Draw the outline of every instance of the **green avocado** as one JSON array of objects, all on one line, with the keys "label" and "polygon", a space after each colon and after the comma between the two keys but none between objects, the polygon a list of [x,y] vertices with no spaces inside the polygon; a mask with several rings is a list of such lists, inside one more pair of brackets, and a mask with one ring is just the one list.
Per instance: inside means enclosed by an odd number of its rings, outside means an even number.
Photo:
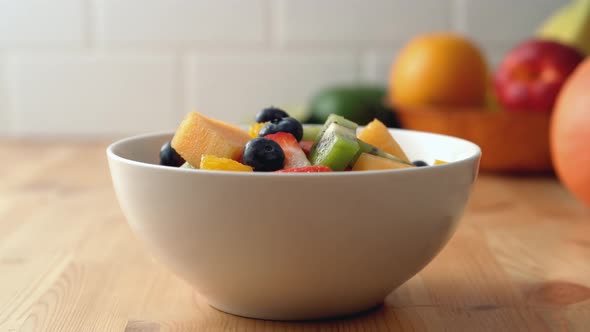
[{"label": "green avocado", "polygon": [[365,125],[376,118],[383,122],[386,126],[394,128],[399,128],[400,126],[393,110],[385,105],[385,101],[387,93],[387,89],[383,86],[371,85],[342,85],[325,88],[312,97],[309,106],[310,117],[307,123],[318,124],[324,124],[330,114],[334,114],[342,116],[361,125]]}]

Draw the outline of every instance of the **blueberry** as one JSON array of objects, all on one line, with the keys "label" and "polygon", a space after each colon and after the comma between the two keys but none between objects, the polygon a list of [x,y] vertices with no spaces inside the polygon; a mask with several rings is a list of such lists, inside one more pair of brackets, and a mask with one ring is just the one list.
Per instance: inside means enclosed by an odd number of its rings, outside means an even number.
[{"label": "blueberry", "polygon": [[271,139],[263,138],[254,138],[245,145],[242,159],[243,163],[252,167],[253,167],[254,171],[265,172],[270,172],[282,169],[284,167],[285,155],[280,145]]},{"label": "blueberry", "polygon": [[179,167],[186,162],[174,149],[171,145],[171,142],[169,141],[162,146],[160,152],[160,165],[176,167]]},{"label": "blueberry", "polygon": [[417,161],[413,161],[412,164],[417,167],[422,167],[427,166],[429,165],[425,162],[421,160],[415,160]]},{"label": "blueberry", "polygon": [[287,114],[284,110],[274,107],[271,107],[264,109],[257,114],[255,118],[256,123],[261,123],[271,121],[277,119],[288,117],[289,117],[288,112]]},{"label": "blueberry", "polygon": [[289,117],[284,117],[286,118],[275,119],[271,121],[261,128],[259,132],[259,136],[263,137],[267,135],[276,133],[281,132],[291,133],[297,140],[297,141],[301,141],[303,134],[303,128],[300,122],[293,118]]}]

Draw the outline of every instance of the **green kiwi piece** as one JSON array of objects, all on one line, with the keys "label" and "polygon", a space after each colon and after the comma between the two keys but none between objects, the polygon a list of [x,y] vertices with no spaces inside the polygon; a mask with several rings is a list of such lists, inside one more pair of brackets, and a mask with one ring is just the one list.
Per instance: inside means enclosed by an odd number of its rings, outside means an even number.
[{"label": "green kiwi piece", "polygon": [[359,153],[360,149],[355,130],[341,125],[334,122],[327,127],[322,136],[318,139],[317,144],[310,154],[310,160],[313,165],[322,165],[330,167],[334,171],[344,171],[347,166],[351,165],[354,159]]}]

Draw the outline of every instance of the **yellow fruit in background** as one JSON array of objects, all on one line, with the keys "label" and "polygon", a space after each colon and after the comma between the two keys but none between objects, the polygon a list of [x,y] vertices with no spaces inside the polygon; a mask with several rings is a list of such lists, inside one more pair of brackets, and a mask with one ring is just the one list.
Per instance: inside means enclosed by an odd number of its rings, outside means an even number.
[{"label": "yellow fruit in background", "polygon": [[391,70],[389,86],[389,94],[394,104],[403,107],[426,106],[459,107],[476,107],[485,105],[486,101],[488,72],[487,64],[480,50],[469,40],[459,35],[450,33],[434,33],[417,37],[407,44],[401,51]]}]

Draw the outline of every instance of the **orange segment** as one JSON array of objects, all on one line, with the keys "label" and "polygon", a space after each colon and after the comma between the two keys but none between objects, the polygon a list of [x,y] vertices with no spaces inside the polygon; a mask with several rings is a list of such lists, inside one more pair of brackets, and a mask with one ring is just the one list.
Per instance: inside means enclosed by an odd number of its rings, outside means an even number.
[{"label": "orange segment", "polygon": [[408,158],[400,146],[390,133],[386,126],[382,122],[377,119],[375,119],[367,125],[358,135],[358,138],[363,141],[381,149],[388,153],[397,157],[407,162],[410,162]]},{"label": "orange segment", "polygon": [[362,153],[357,160],[352,169],[354,171],[382,170],[391,169],[412,168],[412,166],[394,161],[389,159],[373,155],[366,153]]},{"label": "orange segment", "polygon": [[172,142],[172,147],[188,162],[192,165],[200,165],[202,155],[209,155],[236,160],[240,158],[244,146],[251,138],[246,132],[235,126],[225,123],[221,121],[209,118],[197,112],[190,112],[182,122],[176,132]]},{"label": "orange segment", "polygon": [[250,137],[255,138],[257,138],[259,135],[259,131],[269,122],[264,122],[262,123],[254,123],[250,126],[249,131],[249,133]]},{"label": "orange segment", "polygon": [[201,159],[200,165],[200,169],[205,170],[219,170],[228,171],[249,172],[253,172],[253,168],[249,166],[240,163],[234,160],[226,158],[222,158],[210,155],[203,155]]}]

